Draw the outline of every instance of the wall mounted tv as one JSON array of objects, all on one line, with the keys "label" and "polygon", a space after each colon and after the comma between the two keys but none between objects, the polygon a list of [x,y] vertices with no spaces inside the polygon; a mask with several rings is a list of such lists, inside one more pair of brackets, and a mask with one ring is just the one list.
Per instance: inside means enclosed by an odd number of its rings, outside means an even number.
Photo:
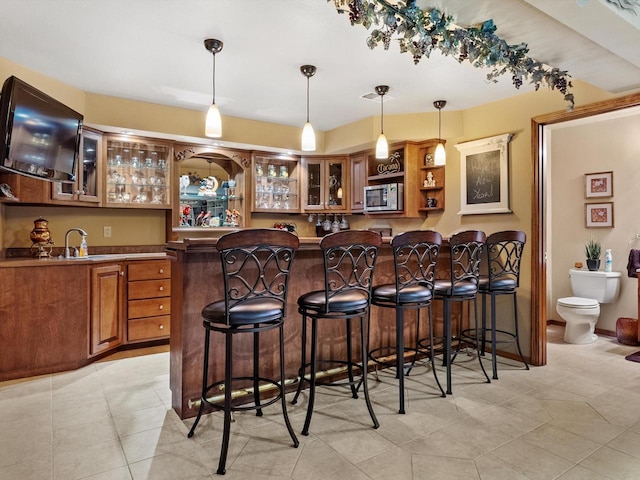
[{"label": "wall mounted tv", "polygon": [[75,168],[78,160],[79,144],[83,118],[82,115],[32,86],[11,75],[3,84],[0,100],[0,169],[46,180],[70,183],[74,181]]}]

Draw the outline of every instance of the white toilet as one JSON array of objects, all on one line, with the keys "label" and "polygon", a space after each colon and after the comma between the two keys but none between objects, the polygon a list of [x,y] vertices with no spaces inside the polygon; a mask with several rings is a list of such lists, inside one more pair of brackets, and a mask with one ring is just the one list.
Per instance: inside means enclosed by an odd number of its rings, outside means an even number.
[{"label": "white toilet", "polygon": [[619,293],[621,273],[616,272],[591,271],[579,269],[570,269],[570,275],[572,291],[575,296],[557,299],[556,309],[561,318],[566,322],[564,337],[565,342],[575,344],[586,344],[594,342],[598,337],[594,332],[600,313],[600,304],[614,302],[617,298]]}]

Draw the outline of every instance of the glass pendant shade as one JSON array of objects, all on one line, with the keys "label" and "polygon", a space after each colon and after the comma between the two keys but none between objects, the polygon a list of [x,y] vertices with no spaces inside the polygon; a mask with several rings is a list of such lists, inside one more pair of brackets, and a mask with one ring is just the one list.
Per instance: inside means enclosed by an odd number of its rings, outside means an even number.
[{"label": "glass pendant shade", "polygon": [[206,117],[205,136],[213,138],[220,138],[222,135],[222,131],[221,116],[218,108],[215,103],[210,106]]},{"label": "glass pendant shade", "polygon": [[446,153],[444,145],[441,143],[439,143],[436,148],[434,158],[434,165],[445,165],[446,163]]},{"label": "glass pendant shade", "polygon": [[387,159],[389,156],[389,149],[387,140],[384,134],[381,132],[377,140],[376,147],[376,153],[375,155],[376,159]]},{"label": "glass pendant shade", "polygon": [[310,122],[306,122],[303,128],[302,135],[301,147],[303,151],[316,151],[316,142],[314,130]]}]

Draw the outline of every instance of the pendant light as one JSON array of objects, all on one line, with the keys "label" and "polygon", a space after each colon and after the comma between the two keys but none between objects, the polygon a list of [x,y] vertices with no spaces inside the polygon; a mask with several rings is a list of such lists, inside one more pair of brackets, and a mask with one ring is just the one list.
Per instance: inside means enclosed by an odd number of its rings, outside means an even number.
[{"label": "pendant light", "polygon": [[434,165],[446,165],[446,153],[445,148],[441,140],[441,112],[442,108],[444,108],[446,104],[446,100],[438,100],[433,103],[434,107],[438,109],[438,144],[435,151],[434,160]]},{"label": "pendant light", "polygon": [[316,67],[312,65],[304,65],[299,68],[301,72],[307,79],[306,110],[306,122],[303,128],[301,144],[302,151],[316,151],[316,142],[314,130],[309,120],[309,80],[316,72]]},{"label": "pendant light", "polygon": [[387,140],[384,134],[383,127],[383,119],[384,115],[383,102],[384,96],[389,90],[389,86],[384,85],[380,85],[375,87],[376,93],[380,96],[381,106],[381,132],[378,138],[376,145],[376,153],[375,155],[376,159],[387,159],[389,155],[389,149]]},{"label": "pendant light", "polygon": [[207,50],[213,54],[213,89],[212,104],[207,113],[205,131],[206,137],[219,138],[222,136],[222,129],[220,112],[215,102],[215,56],[223,49],[223,42],[216,39],[206,39],[203,44]]}]

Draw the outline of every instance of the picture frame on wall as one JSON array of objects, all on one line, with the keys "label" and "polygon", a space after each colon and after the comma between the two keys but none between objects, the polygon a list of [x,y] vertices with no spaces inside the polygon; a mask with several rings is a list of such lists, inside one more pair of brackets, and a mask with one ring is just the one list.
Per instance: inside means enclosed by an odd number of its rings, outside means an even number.
[{"label": "picture frame on wall", "polygon": [[589,173],[585,174],[585,198],[604,198],[613,196],[613,174],[612,170],[607,172]]},{"label": "picture frame on wall", "polygon": [[457,213],[462,215],[477,214],[511,213],[509,193],[509,153],[508,144],[514,135],[509,133],[472,141],[454,145],[460,153],[461,203],[461,210]]},{"label": "picture frame on wall", "polygon": [[586,228],[610,228],[614,227],[614,217],[613,202],[607,202],[603,203],[585,203],[585,222]]}]

